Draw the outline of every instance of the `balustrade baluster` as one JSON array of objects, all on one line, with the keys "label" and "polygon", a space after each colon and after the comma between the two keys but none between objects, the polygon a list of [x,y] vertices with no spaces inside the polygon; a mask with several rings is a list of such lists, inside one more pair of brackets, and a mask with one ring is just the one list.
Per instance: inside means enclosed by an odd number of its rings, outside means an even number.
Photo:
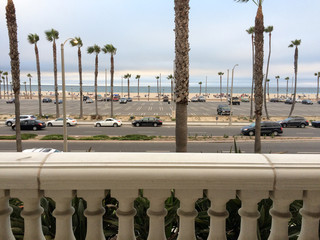
[{"label": "balustrade baluster", "polygon": [[42,230],[41,217],[42,212],[43,214],[43,209],[40,205],[40,199],[43,195],[42,193],[37,190],[11,190],[11,196],[14,197],[19,198],[22,202],[23,200],[23,209],[21,213],[21,215],[24,219],[24,240],[45,240]]},{"label": "balustrade baluster", "polygon": [[226,204],[230,199],[234,199],[236,195],[236,191],[231,191],[233,190],[228,191],[218,190],[208,190],[208,194],[207,195],[211,202],[211,206],[209,210],[208,209],[208,214],[210,217],[210,232],[207,240],[226,240],[226,218],[228,218],[229,214],[227,210],[226,209]]},{"label": "balustrade baluster", "polygon": [[199,189],[179,189],[175,191],[175,195],[180,201],[180,207],[177,212],[178,216],[180,217],[179,224],[179,229],[178,240],[194,240],[196,239],[195,232],[195,224],[194,220],[198,213],[195,209],[195,203],[199,198],[203,197],[203,190]]},{"label": "balustrade baluster", "polygon": [[53,210],[53,215],[56,219],[56,231],[55,240],[75,240],[75,239],[72,226],[72,216],[74,213],[74,209],[71,204],[72,199],[74,198],[75,194],[73,191],[65,190],[47,190],[49,191],[45,191],[45,196],[52,198],[56,203],[56,207],[54,211]]},{"label": "balustrade baluster", "polygon": [[257,220],[260,216],[257,205],[261,200],[269,197],[269,192],[267,191],[242,190],[237,193],[242,202],[242,206],[239,210],[239,214],[241,217],[241,228],[238,240],[257,240]]},{"label": "balustrade baluster", "polygon": [[288,221],[291,219],[292,215],[290,212],[290,205],[294,200],[303,198],[302,197],[302,191],[275,191],[271,193],[270,197],[273,201],[273,205],[271,209],[270,210],[270,214],[272,217],[272,221],[271,232],[269,237],[268,240],[284,240],[289,239],[288,234]]},{"label": "balustrade baluster", "polygon": [[9,195],[8,191],[2,190],[0,190],[0,239],[11,240],[15,240],[14,236],[11,230],[10,217],[11,212],[12,214],[12,209],[9,205]]},{"label": "balustrade baluster", "polygon": [[147,211],[147,213],[150,219],[149,229],[148,240],[166,240],[165,231],[164,219],[167,213],[167,211],[164,206],[164,203],[166,199],[170,196],[170,190],[152,190],[146,189],[143,194],[150,202],[150,207]]},{"label": "balustrade baluster", "polygon": [[134,201],[138,196],[138,190],[120,190],[116,189],[118,190],[111,190],[111,195],[119,201],[119,207],[116,213],[119,219],[119,226],[118,231],[117,240],[135,240],[134,225],[134,217],[136,213],[136,211],[134,207]]},{"label": "balustrade baluster", "polygon": [[300,235],[297,240],[319,240],[318,232],[319,232],[320,207],[320,191],[304,191],[303,196],[303,207],[304,208],[300,209],[300,213],[302,216],[302,225]]},{"label": "balustrade baluster", "polygon": [[84,210],[84,214],[87,218],[87,231],[86,240],[105,240],[104,232],[103,231],[103,227],[102,216],[104,215],[105,211],[105,210],[102,206],[102,201],[105,196],[105,191],[103,190],[78,190],[77,192],[77,196],[80,197],[84,198],[87,202],[87,207],[85,211]]}]

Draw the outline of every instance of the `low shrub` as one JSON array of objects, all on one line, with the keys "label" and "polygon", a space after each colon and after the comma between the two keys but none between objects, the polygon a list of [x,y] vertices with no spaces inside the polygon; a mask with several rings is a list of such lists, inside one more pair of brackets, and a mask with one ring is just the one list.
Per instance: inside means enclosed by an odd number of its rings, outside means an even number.
[{"label": "low shrub", "polygon": [[[37,137],[39,135],[35,134],[21,134],[21,139],[24,140],[33,139]],[[13,135],[9,136],[0,136],[0,140],[14,140],[16,139],[16,135]]]},{"label": "low shrub", "polygon": [[155,138],[155,136],[140,135],[138,134],[130,134],[132,135],[128,135],[116,137],[111,137],[112,140],[151,140]]},{"label": "low shrub", "polygon": [[95,136],[90,136],[84,137],[80,137],[79,140],[109,140],[110,138],[109,136],[105,135],[97,135]]},{"label": "low shrub", "polygon": [[[63,135],[59,134],[53,134],[51,135],[47,135],[41,138],[41,140],[63,140]],[[77,140],[73,137],[69,137],[68,135],[67,139],[70,140]]]}]

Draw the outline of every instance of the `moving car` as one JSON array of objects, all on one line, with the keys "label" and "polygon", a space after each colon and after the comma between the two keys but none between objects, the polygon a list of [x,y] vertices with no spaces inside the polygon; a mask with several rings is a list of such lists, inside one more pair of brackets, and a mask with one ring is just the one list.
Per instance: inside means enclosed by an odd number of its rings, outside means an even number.
[{"label": "moving car", "polygon": [[[56,126],[63,126],[63,118],[58,118],[54,120],[52,120],[47,122],[47,126],[49,127]],[[66,122],[67,126],[73,126],[77,125],[77,120],[70,118],[66,118]]]},{"label": "moving car", "polygon": [[[62,99],[59,99],[58,102],[58,104],[62,104],[63,103]],[[56,100],[54,100],[54,104],[56,104]]]},{"label": "moving car", "polygon": [[94,103],[94,102],[91,98],[87,98],[85,102],[86,103]]},{"label": "moving car", "polygon": [[121,98],[119,101],[120,104],[126,104],[128,102],[127,98]]},{"label": "moving car", "polygon": [[[33,115],[20,115],[20,120],[32,119],[36,120],[36,117]],[[15,122],[15,118],[11,118],[13,119],[7,119],[5,123],[7,126],[13,126],[11,125]]]},{"label": "moving car", "polygon": [[[31,119],[27,119],[29,120],[23,120],[20,122],[21,130],[32,130],[37,131],[35,130],[40,130],[46,127],[46,123],[42,121]],[[15,122],[12,126],[12,128],[14,131],[16,127]]]},{"label": "moving car", "polygon": [[52,101],[53,100],[49,98],[45,98],[41,101],[44,103],[51,103]]},{"label": "moving car", "polygon": [[305,99],[303,101],[302,99],[302,104],[313,105],[313,102],[311,100]]},{"label": "moving car", "polygon": [[[262,122],[261,123],[261,135],[269,135],[273,134],[274,136],[278,136],[278,135],[283,133],[283,131],[281,126],[278,122],[274,122],[264,121]],[[241,133],[244,135],[254,136],[255,134],[255,123],[250,124],[252,125],[246,126],[241,128]]]},{"label": "moving car", "polygon": [[118,127],[122,126],[122,122],[123,121],[112,118],[108,118],[102,121],[97,121],[94,126],[97,127],[109,126],[112,127]]},{"label": "moving car", "polygon": [[26,149],[21,152],[35,152],[48,153],[52,153],[63,152],[61,151],[56,149],[50,148],[34,148],[30,149]]},{"label": "moving car", "polygon": [[230,115],[230,112],[231,110],[229,106],[225,104],[219,104],[217,108],[217,114],[220,115]]},{"label": "moving car", "polygon": [[316,128],[320,128],[320,121],[312,121],[312,126]]},{"label": "moving car", "polygon": [[[237,97],[232,97],[232,105],[240,105],[240,99]],[[229,106],[231,102],[231,98],[229,98],[228,100]]]},{"label": "moving car", "polygon": [[160,119],[152,117],[145,117],[143,118],[138,120],[134,120],[132,123],[132,125],[137,127],[142,126],[153,126],[155,127],[160,126],[162,125],[162,121]]},{"label": "moving car", "polygon": [[8,100],[7,99],[6,103],[9,104],[15,103],[15,99],[13,98]]},{"label": "moving car", "polygon": [[304,117],[294,116],[295,117],[290,117],[280,121],[278,121],[281,125],[281,126],[285,128],[288,127],[299,127],[304,128],[309,125],[309,123]]}]

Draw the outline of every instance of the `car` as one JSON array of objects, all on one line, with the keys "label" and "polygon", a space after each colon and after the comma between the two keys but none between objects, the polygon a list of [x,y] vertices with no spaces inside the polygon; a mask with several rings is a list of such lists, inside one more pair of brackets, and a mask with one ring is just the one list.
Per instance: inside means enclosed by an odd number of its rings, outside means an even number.
[{"label": "car", "polygon": [[[46,123],[42,121],[38,120],[30,119],[26,120],[24,120],[20,121],[20,124],[21,130],[32,130],[37,131],[35,130],[40,130],[46,127]],[[12,127],[12,130],[15,130],[16,128],[15,122],[11,127]]]},{"label": "car", "polygon": [[198,102],[206,102],[206,100],[204,96],[199,96],[198,98]]},{"label": "car", "polygon": [[114,127],[118,127],[122,126],[122,122],[123,121],[112,118],[108,118],[102,121],[98,121],[93,125],[96,127],[102,127],[107,126]]},{"label": "car", "polygon": [[128,97],[127,100],[127,102],[132,102],[134,100],[132,98]]},{"label": "car", "polygon": [[[232,97],[232,105],[240,105],[240,99],[237,97]],[[231,99],[230,97],[228,100],[229,105],[230,105]]]},{"label": "car", "polygon": [[113,97],[113,101],[119,101],[120,99],[120,95],[118,94],[114,94]]},{"label": "car", "polygon": [[198,97],[192,97],[191,100],[191,102],[198,102]]},{"label": "car", "polygon": [[85,101],[89,98],[91,97],[87,96],[83,96],[83,101]]},{"label": "car", "polygon": [[119,103],[122,104],[126,104],[128,102],[127,98],[120,98]]},{"label": "car", "polygon": [[312,121],[311,125],[316,128],[320,128],[320,121]]},{"label": "car", "polygon": [[[272,135],[277,136],[283,133],[283,130],[281,125],[277,122],[266,121],[262,121],[261,124],[261,135]],[[254,136],[255,134],[255,123],[250,124],[252,125],[246,126],[241,128],[241,134],[245,135]]]},{"label": "car", "polygon": [[320,104],[320,100],[318,100],[317,103]]},{"label": "car", "polygon": [[302,104],[313,105],[313,102],[311,100],[305,99],[303,101],[302,99]]},{"label": "car", "polygon": [[56,149],[50,148],[34,148],[30,149],[26,149],[21,152],[35,152],[48,153],[52,153],[63,152],[61,151]]},{"label": "car", "polygon": [[294,116],[293,116],[280,121],[278,121],[281,125],[281,126],[285,128],[288,127],[299,127],[304,128],[309,125],[309,123],[304,117]]},{"label": "car", "polygon": [[[32,119],[36,120],[36,117],[33,115],[20,115],[20,120]],[[15,118],[11,118],[13,119],[7,119],[5,123],[7,126],[13,126],[11,125],[15,122]]]},{"label": "car", "polygon": [[293,100],[291,99],[286,99],[284,103],[287,104],[293,104]]},{"label": "car", "polygon": [[[62,99],[59,99],[58,102],[58,104],[62,104],[63,103]],[[56,104],[56,100],[54,100],[54,104]]]},{"label": "car", "polygon": [[229,106],[225,104],[219,104],[217,108],[217,114],[220,115],[230,115],[230,112],[231,110]]},{"label": "car", "polygon": [[159,119],[154,117],[145,117],[143,118],[138,120],[134,120],[132,123],[132,125],[137,127],[142,126],[155,126],[153,127],[161,126],[162,124],[162,120]]},{"label": "car", "polygon": [[298,98],[294,101],[297,103],[302,103],[302,99]]},{"label": "car", "polygon": [[[57,119],[49,121],[46,123],[48,127],[57,126],[63,126],[63,118],[57,118]],[[67,126],[76,126],[77,124],[77,120],[70,118],[66,118],[66,122]]]},{"label": "car", "polygon": [[52,99],[48,98],[43,98],[42,102],[45,103],[51,103],[52,101]]},{"label": "car", "polygon": [[15,103],[15,99],[13,98],[8,100],[7,99],[6,103],[9,104]]},{"label": "car", "polygon": [[169,97],[168,96],[164,96],[163,98],[163,102],[168,102],[169,101]]},{"label": "car", "polygon": [[85,102],[86,103],[94,103],[94,102],[91,98],[87,98]]},{"label": "car", "polygon": [[279,102],[279,99],[277,98],[271,98],[269,102]]},{"label": "car", "polygon": [[249,102],[250,101],[249,98],[241,98],[241,102]]}]

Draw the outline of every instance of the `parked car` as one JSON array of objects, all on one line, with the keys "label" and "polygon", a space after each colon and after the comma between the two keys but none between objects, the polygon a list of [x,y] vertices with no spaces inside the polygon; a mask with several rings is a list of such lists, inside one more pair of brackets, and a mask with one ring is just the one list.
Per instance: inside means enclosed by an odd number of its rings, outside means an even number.
[{"label": "parked car", "polygon": [[128,97],[127,100],[127,102],[132,102],[134,100],[132,98]]},{"label": "parked car", "polygon": [[286,99],[284,103],[287,104],[293,104],[293,100],[291,99]]},{"label": "parked car", "polygon": [[302,99],[302,104],[313,105],[313,102],[312,101],[308,99],[304,99],[303,101]]},{"label": "parked car", "polygon": [[126,104],[128,102],[127,98],[120,98],[119,103],[122,104]]},{"label": "parked car", "polygon": [[316,128],[320,128],[320,121],[312,121],[312,126]]},{"label": "parked car", "polygon": [[[58,102],[58,104],[62,104],[63,103],[62,99],[59,99]],[[54,104],[56,104],[56,100],[54,100]]]},{"label": "parked car", "polygon": [[[36,117],[33,115],[20,115],[20,120],[32,119],[36,120]],[[15,123],[15,118],[11,118],[13,119],[7,119],[5,123],[7,126],[12,126],[13,123]]]},{"label": "parked car", "polygon": [[[232,97],[232,105],[240,105],[240,99],[237,97]],[[231,102],[231,98],[229,98],[228,100],[229,106]]]},{"label": "parked car", "polygon": [[43,98],[42,102],[45,103],[51,103],[52,101],[52,99],[50,98]]},{"label": "parked car", "polygon": [[192,97],[191,100],[191,102],[198,102],[198,97]]},{"label": "parked car", "polygon": [[85,101],[89,98],[91,97],[87,96],[83,96],[83,101]]},{"label": "parked car", "polygon": [[[58,118],[54,120],[52,120],[47,122],[47,126],[49,127],[56,126],[63,126],[63,118]],[[66,122],[67,126],[76,126],[77,124],[77,120],[70,118],[66,118]]]},{"label": "parked car", "polygon": [[35,152],[48,153],[52,153],[63,152],[61,151],[56,149],[50,148],[34,148],[30,149],[26,149],[21,152]]},{"label": "parked car", "polygon": [[241,98],[241,102],[249,102],[250,101],[249,98]]},{"label": "parked car", "polygon": [[85,102],[86,103],[94,103],[94,102],[91,98],[87,98]]},{"label": "parked car", "polygon": [[270,102],[279,102],[279,99],[277,98],[272,98],[271,97]]},{"label": "parked car", "polygon": [[[35,130],[40,130],[46,127],[46,123],[42,121],[31,119],[27,119],[29,120],[22,120],[20,123],[21,130],[32,130],[37,131]],[[14,131],[16,127],[15,122],[12,126],[12,128]]]},{"label": "parked car", "polygon": [[93,125],[96,127],[105,127],[103,126],[108,127],[106,126],[114,127],[118,127],[122,126],[122,122],[123,121],[112,118],[108,118],[102,121],[98,121]]},{"label": "parked car", "polygon": [[114,94],[113,99],[113,101],[119,101],[121,97],[120,96],[119,94]]},{"label": "parked car", "polygon": [[164,96],[163,98],[163,102],[168,102],[169,101],[169,97],[168,96]]},{"label": "parked car", "polygon": [[[261,135],[269,135],[274,134],[272,135],[276,136],[283,133],[283,130],[281,126],[278,122],[274,122],[265,121],[261,122]],[[246,126],[241,128],[241,133],[244,135],[254,136],[255,134],[255,123],[250,124],[252,125]]]},{"label": "parked car", "polygon": [[294,101],[297,103],[302,103],[302,99],[298,98]]},{"label": "parked car", "polygon": [[231,110],[229,106],[225,104],[219,104],[217,108],[217,114],[220,115],[230,115],[230,112]]},{"label": "parked car", "polygon": [[281,126],[285,128],[288,127],[299,127],[304,128],[309,125],[309,123],[304,117],[294,116],[295,117],[290,117],[280,121],[278,121],[281,125]]},{"label": "parked car", "polygon": [[132,123],[132,125],[137,127],[142,126],[153,126],[155,127],[160,126],[162,125],[162,121],[160,119],[152,117],[145,117],[143,118],[138,120],[134,120]]},{"label": "parked car", "polygon": [[15,103],[15,99],[13,98],[8,100],[7,99],[6,103],[9,104]]},{"label": "parked car", "polygon": [[206,102],[206,100],[204,96],[199,96],[198,98],[198,102]]}]

